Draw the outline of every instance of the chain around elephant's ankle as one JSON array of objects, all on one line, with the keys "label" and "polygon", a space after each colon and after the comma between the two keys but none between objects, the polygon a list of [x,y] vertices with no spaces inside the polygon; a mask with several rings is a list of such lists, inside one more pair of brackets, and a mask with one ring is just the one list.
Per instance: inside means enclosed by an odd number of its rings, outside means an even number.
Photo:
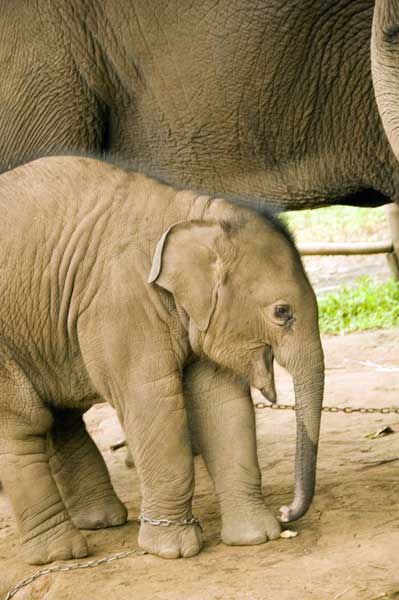
[{"label": "chain around elephant's ankle", "polygon": [[137,521],[141,523],[146,523],[151,525],[158,526],[166,527],[174,525],[183,526],[193,525],[194,524],[198,526],[202,532],[202,527],[199,519],[193,516],[180,520],[173,520],[165,518],[157,519],[152,519],[142,514],[138,516]]}]

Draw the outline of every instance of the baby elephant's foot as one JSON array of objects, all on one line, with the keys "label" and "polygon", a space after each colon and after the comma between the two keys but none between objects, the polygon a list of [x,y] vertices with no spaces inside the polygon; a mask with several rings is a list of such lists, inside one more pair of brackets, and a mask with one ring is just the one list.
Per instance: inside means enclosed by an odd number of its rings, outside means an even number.
[{"label": "baby elephant's foot", "polygon": [[24,560],[30,564],[39,565],[48,563],[59,560],[66,560],[82,558],[88,556],[88,549],[86,541],[82,534],[70,523],[68,528],[65,532],[65,527],[56,527],[42,534],[22,543],[22,555]]},{"label": "baby elephant's foot", "polygon": [[157,555],[162,558],[171,559],[182,557],[186,558],[194,556],[198,554],[202,548],[203,544],[202,533],[200,528],[197,524],[189,525],[185,525],[155,526],[148,523],[142,523],[139,530],[138,542],[141,549],[149,553]]},{"label": "baby elephant's foot", "polygon": [[222,539],[225,544],[230,545],[253,545],[260,544],[279,538],[281,527],[280,523],[274,515],[264,506],[257,506],[255,507],[250,507],[244,512],[241,510],[231,510],[223,512],[222,517]]},{"label": "baby elephant's foot", "polygon": [[72,521],[78,529],[87,529],[91,530],[123,525],[127,520],[127,509],[117,496],[113,494],[112,496],[106,497],[97,502],[88,500],[76,508],[67,507]]}]

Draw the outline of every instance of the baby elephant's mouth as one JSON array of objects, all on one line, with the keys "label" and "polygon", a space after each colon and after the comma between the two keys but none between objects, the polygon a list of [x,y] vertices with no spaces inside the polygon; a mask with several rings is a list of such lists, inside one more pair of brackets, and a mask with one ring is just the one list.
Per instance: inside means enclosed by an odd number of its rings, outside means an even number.
[{"label": "baby elephant's mouth", "polygon": [[260,390],[262,394],[270,403],[275,404],[277,400],[277,396],[276,391],[274,387],[266,386]]}]

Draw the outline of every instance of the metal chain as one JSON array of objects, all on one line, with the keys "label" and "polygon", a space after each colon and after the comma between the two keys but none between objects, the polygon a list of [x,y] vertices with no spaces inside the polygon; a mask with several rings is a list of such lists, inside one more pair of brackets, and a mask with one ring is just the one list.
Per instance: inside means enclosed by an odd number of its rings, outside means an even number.
[{"label": "metal chain", "polygon": [[50,567],[38,571],[16,584],[14,588],[7,593],[5,600],[9,600],[21,589],[29,585],[39,578],[45,575],[58,572],[69,572],[74,570],[92,568],[104,564],[112,563],[113,561],[122,559],[135,554],[138,555],[145,555],[147,552],[136,549],[131,550],[125,551],[99,559],[88,561],[84,563],[74,563]]},{"label": "metal chain", "polygon": [[196,524],[202,531],[202,527],[199,519],[193,516],[180,520],[171,520],[166,518],[156,519],[152,519],[144,515],[140,515],[137,519],[138,522],[150,524],[154,526],[168,527],[173,525],[182,526],[186,526]]},{"label": "metal chain", "polygon": [[[388,414],[392,413],[399,414],[399,407],[388,407],[382,408],[362,407],[358,408],[350,407],[324,406],[320,409],[324,412],[335,413],[340,413],[353,414],[351,413],[370,414],[374,413],[383,414]],[[254,403],[256,409],[288,410],[296,411],[295,405],[289,404],[270,404],[262,402]]]}]

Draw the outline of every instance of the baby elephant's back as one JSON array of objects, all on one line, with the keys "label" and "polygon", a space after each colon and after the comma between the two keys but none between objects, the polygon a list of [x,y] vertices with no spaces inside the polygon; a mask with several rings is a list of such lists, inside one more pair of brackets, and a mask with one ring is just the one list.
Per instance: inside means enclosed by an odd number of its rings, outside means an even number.
[{"label": "baby elephant's back", "polygon": [[104,196],[104,186],[112,184],[122,171],[114,167],[92,159],[68,156],[60,157],[43,158],[18,167],[0,176],[0,209],[1,213],[0,230],[0,251],[4,252],[6,246],[11,243],[14,248],[28,244],[41,243],[66,226],[78,221],[82,213],[89,211],[92,206],[98,206]]},{"label": "baby elephant's back", "polygon": [[8,298],[21,291],[26,297],[33,295],[33,289],[37,284],[37,280],[46,281],[53,286],[58,282],[60,273],[66,270],[76,252],[76,248],[91,232],[83,231],[93,225],[84,226],[86,222],[96,220],[98,214],[104,214],[107,202],[114,196],[108,190],[127,175],[122,170],[95,160],[70,156],[43,158],[21,166],[0,175],[0,291],[4,304]]}]

